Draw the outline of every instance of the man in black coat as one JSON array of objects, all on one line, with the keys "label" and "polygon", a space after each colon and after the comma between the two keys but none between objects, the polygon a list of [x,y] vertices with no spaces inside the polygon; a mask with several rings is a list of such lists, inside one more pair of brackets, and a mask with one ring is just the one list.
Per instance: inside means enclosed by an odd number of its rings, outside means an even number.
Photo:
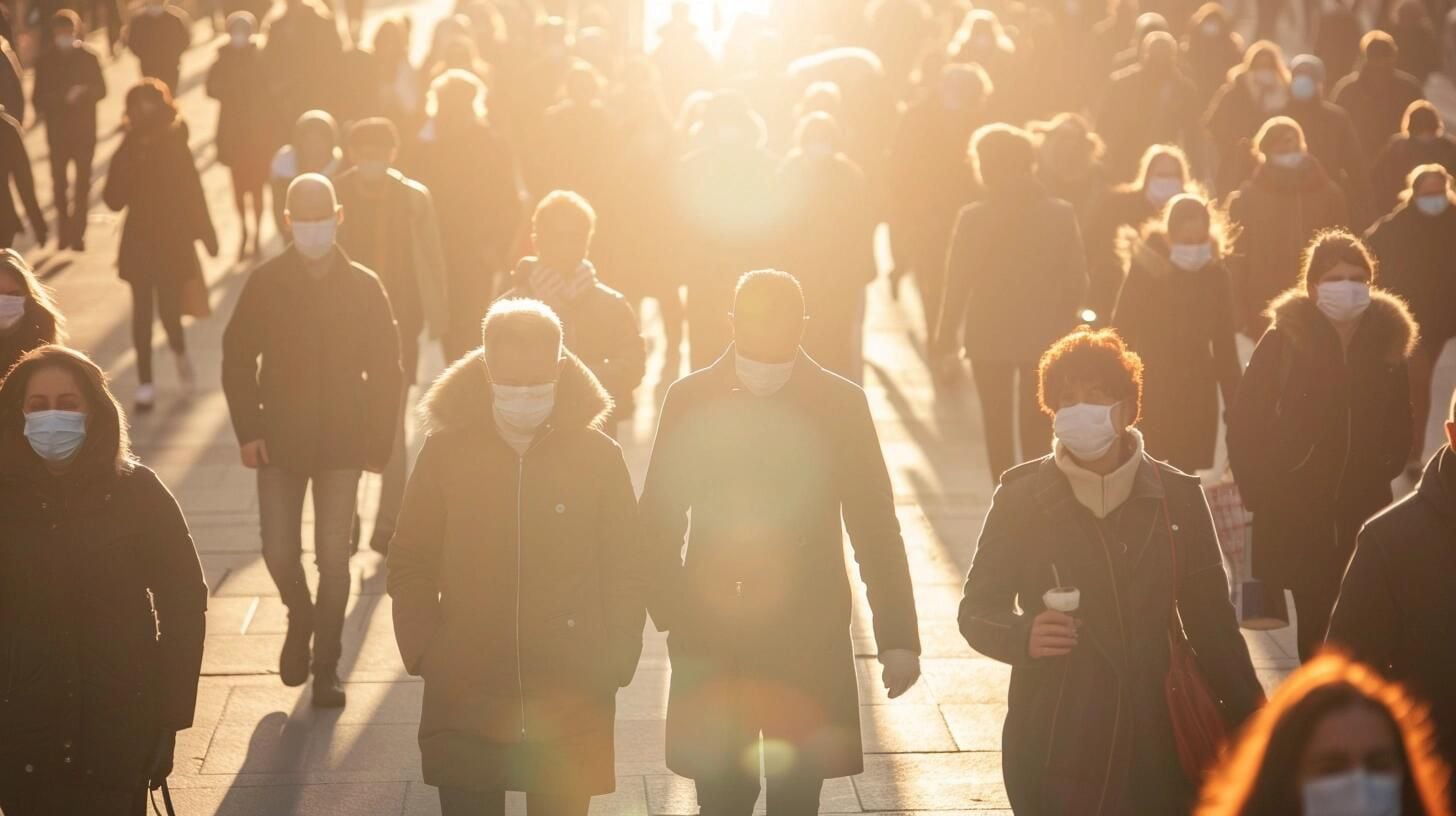
[{"label": "man in black coat", "polygon": [[1444,428],[1447,442],[1430,460],[1415,491],[1367,523],[1358,536],[1356,550],[1346,572],[1327,636],[1330,642],[1347,650],[1405,687],[1430,708],[1441,757],[1456,755],[1456,633],[1456,557],[1456,408],[1455,397]]},{"label": "man in black coat", "polygon": [[167,4],[167,0],[146,0],[139,12],[131,18],[123,34],[124,45],[139,58],[141,77],[155,78],[166,84],[175,97],[179,94],[180,61],[191,42],[190,19],[182,9]]},{"label": "man in black coat", "polygon": [[1389,139],[1400,131],[1405,111],[1411,103],[1423,97],[1423,88],[1415,78],[1396,68],[1398,52],[1395,42],[1385,31],[1376,30],[1368,32],[1361,41],[1362,63],[1358,70],[1340,80],[1332,93],[1333,101],[1349,113],[1359,135],[1361,146],[1368,160],[1373,160]]},{"label": "man in black coat", "polygon": [[1137,173],[1138,163],[1146,149],[1155,144],[1189,145],[1198,131],[1200,108],[1197,87],[1178,67],[1178,43],[1169,33],[1155,30],[1147,35],[1141,45],[1139,63],[1113,73],[1097,120],[1108,150],[1106,163],[1116,181],[1130,180]]},{"label": "man in black coat", "polygon": [[[309,638],[313,636],[314,705],[341,708],[346,700],[337,672],[350,580],[351,539],[360,471],[381,472],[388,461],[398,421],[402,383],[398,333],[385,290],[373,273],[350,260],[334,242],[340,214],[331,182],[317,174],[303,174],[289,187],[287,216],[295,239],[281,255],[256,269],[244,287],[223,339],[223,383],[244,466],[257,470],[264,560],[289,612],[289,628],[280,659],[280,677],[287,686],[303,685],[310,671]],[[302,503],[311,482],[314,499],[316,559],[319,573],[317,605],[312,599],[301,563]]]},{"label": "man in black coat", "polygon": [[[51,18],[56,47],[43,50],[36,63],[32,101],[37,119],[45,121],[53,185],[53,195],[58,216],[59,248],[84,250],[84,233],[89,202],[92,167],[97,138],[96,106],[107,94],[98,54],[78,38],[81,31],[79,18],[73,10],[61,9]],[[75,164],[75,187],[70,188],[67,172]]]},{"label": "man in black coat", "polygon": [[0,192],[0,232],[0,248],[8,248],[14,245],[15,236],[22,231],[22,224],[16,211],[11,190],[12,180],[24,208],[37,244],[43,246],[48,239],[48,228],[36,196],[30,159],[23,140],[22,128],[17,120],[0,112]]},{"label": "man in black coat", "polygon": [[[892,699],[906,692],[918,678],[920,645],[910,576],[893,502],[893,492],[865,395],[858,387],[824,370],[799,350],[805,307],[797,281],[783,272],[761,271],[744,275],[737,290],[733,321],[734,343],[716,363],[677,382],[667,395],[641,501],[643,540],[652,583],[648,607],[657,628],[668,631],[672,676],[667,716],[666,762],[674,772],[694,779],[705,816],[749,816],[759,793],[759,739],[787,748],[769,761],[768,796],[777,813],[814,813],[824,779],[861,773],[863,766],[854,648],[849,633],[852,598],[843,555],[842,523],[847,528],[867,591],[884,683]],[[681,555],[690,512],[692,521],[686,556]]]},{"label": "man in black coat", "polygon": [[1364,226],[1379,216],[1372,208],[1368,169],[1369,163],[1363,151],[1351,116],[1344,109],[1325,98],[1326,71],[1324,64],[1318,57],[1302,53],[1291,61],[1291,100],[1284,113],[1299,124],[1304,133],[1309,154],[1318,160],[1344,192],[1352,223]]}]

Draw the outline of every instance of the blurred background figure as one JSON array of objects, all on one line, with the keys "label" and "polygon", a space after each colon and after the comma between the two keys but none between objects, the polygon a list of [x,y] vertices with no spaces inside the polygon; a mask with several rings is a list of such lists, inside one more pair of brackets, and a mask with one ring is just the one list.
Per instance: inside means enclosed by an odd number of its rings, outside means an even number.
[{"label": "blurred background figure", "polygon": [[1373,160],[1391,137],[1400,131],[1405,112],[1411,103],[1423,97],[1422,85],[1413,77],[1397,68],[1398,49],[1392,37],[1384,31],[1375,30],[1366,34],[1361,41],[1361,61],[1358,69],[1338,82],[1332,93],[1332,100],[1349,113],[1355,125],[1362,149],[1369,160]]},{"label": "blurred background figure", "polygon": [[31,267],[20,254],[8,249],[0,250],[0,379],[28,352],[43,345],[65,343],[64,317],[55,303],[51,291],[37,279]]},{"label": "blurred background figure", "polygon": [[[89,207],[92,167],[97,140],[96,108],[107,93],[99,58],[92,48],[81,40],[82,31],[78,15],[69,9],[61,9],[50,20],[55,47],[43,50],[37,60],[32,101],[37,119],[45,123],[54,203],[57,214],[58,248],[80,251],[85,249],[84,238]],[[74,187],[71,178],[74,165]]]},{"label": "blurred background figure", "polygon": [[1238,189],[1254,170],[1255,165],[1250,149],[1252,141],[1268,119],[1283,113],[1289,102],[1291,78],[1278,45],[1262,40],[1249,47],[1241,64],[1230,70],[1227,81],[1214,96],[1205,115],[1204,122],[1215,150],[1217,163],[1213,187],[1219,195],[1226,195]]},{"label": "blurred background figure", "polygon": [[[269,16],[264,25],[264,58],[267,69],[265,80],[275,105],[278,140],[282,142],[295,123],[305,112],[318,109],[329,111],[334,106],[341,78],[339,68],[344,48],[333,14],[313,0],[286,0],[283,10]],[[275,198],[281,197],[284,190],[274,190]]]},{"label": "blurred background figure", "polygon": [[[219,102],[216,136],[218,161],[230,169],[233,197],[240,227],[238,259],[261,255],[264,196],[273,149],[273,122],[272,101],[266,84],[260,80],[264,75],[265,66],[261,51],[253,37],[256,21],[248,11],[238,11],[226,18],[228,41],[218,49],[216,60],[207,74],[206,93]],[[253,216],[250,245],[248,218],[250,208]]]},{"label": "blurred background figure", "polygon": [[185,11],[165,0],[143,0],[138,13],[132,15],[122,34],[122,44],[138,57],[142,78],[156,78],[163,83],[174,96],[179,93],[180,62],[183,54],[191,44],[191,20]]},{"label": "blurred background figure", "polygon": [[1108,146],[1107,163],[1110,178],[1119,181],[1130,179],[1146,149],[1155,144],[1190,145],[1195,143],[1202,108],[1197,87],[1179,68],[1177,40],[1165,32],[1155,32],[1148,35],[1142,44],[1139,64],[1114,73],[1098,113],[1099,131]]},{"label": "blurred background figure", "polygon": [[1291,100],[1284,113],[1299,125],[1304,136],[1309,155],[1319,163],[1344,194],[1351,226],[1361,230],[1378,215],[1372,211],[1369,183],[1369,162],[1362,149],[1351,118],[1344,109],[1325,99],[1325,67],[1319,58],[1302,53],[1291,61]]},{"label": "blurred background figure", "polygon": [[1408,188],[1409,174],[1416,167],[1427,164],[1437,164],[1456,175],[1456,139],[1446,133],[1444,123],[1436,107],[1426,100],[1417,100],[1409,105],[1404,116],[1401,133],[1392,136],[1376,157],[1372,171],[1372,193],[1374,197],[1374,211],[1378,216],[1389,212],[1396,206],[1401,195]]},{"label": "blurred background figure", "polygon": [[[19,121],[0,111],[0,248],[11,248],[24,227],[16,210],[12,186],[19,196],[31,229],[31,233],[37,245],[43,246],[48,242],[49,230],[36,194],[32,166]],[[23,115],[23,108],[16,112]]]},{"label": "blurred background figure", "polygon": [[269,169],[269,184],[275,228],[286,242],[290,236],[285,216],[287,191],[295,178],[306,173],[315,173],[331,178],[344,170],[344,155],[341,148],[338,125],[333,116],[322,110],[310,110],[299,116],[293,127],[291,141],[279,148],[273,156]]}]

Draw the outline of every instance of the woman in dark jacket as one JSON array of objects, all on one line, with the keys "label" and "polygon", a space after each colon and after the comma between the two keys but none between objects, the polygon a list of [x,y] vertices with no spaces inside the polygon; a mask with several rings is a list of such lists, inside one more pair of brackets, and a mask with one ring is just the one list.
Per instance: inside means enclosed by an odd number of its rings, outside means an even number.
[{"label": "woman in dark jacket", "polygon": [[[962,349],[969,356],[982,408],[992,481],[1017,462],[1043,455],[1048,439],[1046,420],[1035,407],[1035,363],[1046,347],[1076,324],[1075,315],[1087,289],[1084,250],[1073,206],[1048,194],[1034,176],[1035,150],[1028,133],[1005,125],[990,125],[977,131],[972,150],[976,171],[988,197],[965,207],[958,216],[946,265],[945,298],[939,323],[931,344],[932,362],[941,377],[956,366]],[[1013,433],[1013,395],[1019,395],[1018,434]],[[1017,460],[1013,446],[1019,434],[1022,457]]]},{"label": "woman in dark jacket", "polygon": [[1161,215],[1168,202],[1176,195],[1195,191],[1187,159],[1181,148],[1170,145],[1153,145],[1143,153],[1136,178],[1105,193],[1092,209],[1084,226],[1084,241],[1087,248],[1088,270],[1090,282],[1087,303],[1095,322],[1104,324],[1109,320],[1124,278],[1125,263],[1119,251],[1124,229],[1140,230],[1146,222]]},{"label": "woman in dark jacket", "polygon": [[1420,343],[1409,362],[1413,414],[1412,445],[1406,473],[1417,478],[1425,461],[1424,450],[1431,399],[1432,380],[1435,364],[1448,340],[1456,336],[1456,276],[1452,269],[1452,259],[1456,257],[1456,208],[1450,171],[1436,163],[1417,167],[1412,172],[1411,183],[1400,204],[1371,228],[1366,238],[1380,266],[1385,287],[1408,302],[1421,331]]},{"label": "woman in dark jacket", "polygon": [[1236,333],[1230,277],[1222,259],[1226,256],[1225,226],[1202,198],[1181,194],[1169,204],[1165,218],[1130,237],[1126,246],[1127,276],[1111,321],[1145,365],[1142,431],[1150,454],[1188,473],[1212,467],[1219,422],[1219,392],[1232,405],[1242,371],[1235,344]]},{"label": "woman in dark jacket", "polygon": [[[389,556],[388,584],[398,644],[407,671],[426,680],[420,734],[424,782],[440,787],[444,816],[500,812],[506,790],[526,791],[528,812],[585,816],[589,797],[615,790],[613,747],[616,690],[631,682],[642,647],[645,572],[635,557],[636,500],[621,450],[600,429],[612,403],[589,369],[561,346],[561,328],[551,311],[536,301],[514,300],[497,303],[486,318],[483,348],[454,363],[426,394],[422,413],[429,434],[409,482]],[[511,393],[545,388],[546,398]]]},{"label": "woman in dark jacket", "polygon": [[1372,167],[1372,188],[1377,213],[1388,213],[1400,203],[1401,195],[1408,189],[1410,172],[1417,167],[1426,164],[1439,164],[1451,173],[1456,174],[1456,140],[1445,132],[1444,122],[1434,105],[1423,99],[1412,103],[1406,110],[1401,133],[1392,137],[1377,156]]},{"label": "woman in dark jacket", "polygon": [[258,23],[249,12],[239,11],[229,16],[227,22],[229,41],[218,50],[216,59],[207,76],[206,87],[208,96],[219,101],[216,142],[217,160],[231,171],[234,200],[240,223],[239,260],[248,255],[247,203],[250,197],[254,216],[252,255],[261,255],[261,226],[265,206],[263,197],[274,149],[272,141],[277,115],[273,110],[267,86],[260,78],[266,74],[261,50],[252,37]]},{"label": "woman in dark jacket", "polygon": [[1112,330],[1093,331],[1085,327],[1056,342],[1043,357],[1039,372],[1043,411],[1055,417],[1055,453],[1013,469],[1003,476],[984,525],[959,610],[959,630],[974,650],[1013,666],[1001,755],[1006,791],[1015,812],[1045,816],[1068,814],[1186,815],[1197,789],[1180,765],[1164,689],[1170,658],[1170,632],[1186,639],[1231,732],[1262,703],[1263,693],[1236,621],[1212,521],[1198,481],[1147,455],[1135,425],[1140,410],[1141,364]]},{"label": "woman in dark jacket", "polygon": [[1287,117],[1277,117],[1266,123],[1257,136],[1258,164],[1253,177],[1228,199],[1229,219],[1238,231],[1230,260],[1239,330],[1251,338],[1258,338],[1269,323],[1265,309],[1271,300],[1294,284],[1299,274],[1302,251],[1320,230],[1348,225],[1348,212],[1343,192],[1308,152],[1299,125]]},{"label": "woman in dark jacket", "polygon": [[1391,481],[1402,473],[1413,437],[1407,362],[1417,344],[1418,328],[1402,299],[1374,287],[1376,264],[1358,238],[1339,230],[1320,234],[1309,246],[1299,284],[1270,305],[1271,327],[1258,344],[1230,413],[1228,438],[1229,460],[1246,505],[1253,513],[1254,576],[1270,586],[1292,589],[1299,620],[1297,638],[1301,659],[1311,658],[1322,643],[1343,572],[1354,549],[1356,535],[1363,523],[1392,500]]},{"label": "woman in dark jacket", "polygon": [[0,735],[0,809],[8,816],[142,816],[148,787],[161,786],[172,768],[176,732],[192,725],[203,648],[207,589],[185,519],[172,496],[153,473],[131,458],[123,413],[106,386],[104,373],[84,355],[56,346],[46,346],[29,353],[0,385],[0,515],[7,520],[0,532]]},{"label": "woman in dark jacket", "polygon": [[64,319],[52,298],[49,289],[39,282],[24,257],[10,249],[0,250],[0,380],[25,353],[41,346],[65,342]]},{"label": "woman in dark jacket", "polygon": [[125,105],[125,135],[111,161],[102,199],[113,211],[127,210],[118,253],[119,276],[132,287],[133,303],[132,331],[136,352],[139,387],[134,401],[138,412],[150,411],[155,403],[151,354],[154,313],[159,311],[184,389],[194,386],[195,373],[187,355],[182,323],[182,299],[184,286],[206,286],[193,241],[202,240],[211,258],[218,255],[218,242],[189,144],[189,131],[164,83],[145,78],[127,93]]},{"label": "woman in dark jacket", "polygon": [[1242,63],[1229,71],[1227,80],[1212,98],[1205,116],[1205,123],[1216,151],[1217,163],[1214,187],[1220,196],[1239,189],[1254,169],[1250,143],[1268,119],[1283,112],[1289,101],[1291,77],[1278,44],[1261,40],[1249,47]]},{"label": "woman in dark jacket", "polygon": [[1200,7],[1191,19],[1188,31],[1184,34],[1181,44],[1183,67],[1197,88],[1200,109],[1206,110],[1210,101],[1227,80],[1229,72],[1242,62],[1245,50],[1245,42],[1234,28],[1223,6],[1215,2],[1209,2]]}]

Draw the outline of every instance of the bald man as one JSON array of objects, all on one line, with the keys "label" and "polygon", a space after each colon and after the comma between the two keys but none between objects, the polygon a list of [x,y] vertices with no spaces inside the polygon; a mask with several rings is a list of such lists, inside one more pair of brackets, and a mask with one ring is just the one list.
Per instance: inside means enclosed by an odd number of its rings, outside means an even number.
[{"label": "bald man", "polygon": [[[244,466],[257,471],[263,557],[290,617],[280,660],[280,676],[287,686],[303,685],[313,673],[313,703],[320,707],[343,707],[346,697],[338,675],[342,627],[350,583],[351,533],[361,472],[381,472],[389,459],[399,413],[402,378],[398,332],[386,292],[372,271],[350,261],[334,240],[343,215],[330,180],[321,174],[304,173],[288,187],[285,217],[294,239],[279,256],[257,268],[246,283],[223,338],[223,383]],[[312,484],[319,597],[313,601],[301,562],[302,500]]]}]

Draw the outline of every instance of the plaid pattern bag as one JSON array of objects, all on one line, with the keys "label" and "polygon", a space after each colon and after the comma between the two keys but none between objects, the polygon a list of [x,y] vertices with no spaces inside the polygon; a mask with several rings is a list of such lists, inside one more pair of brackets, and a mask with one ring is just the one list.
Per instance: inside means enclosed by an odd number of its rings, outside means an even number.
[{"label": "plaid pattern bag", "polygon": [[1283,588],[1270,587],[1253,577],[1252,540],[1252,515],[1245,509],[1237,483],[1226,481],[1204,488],[1221,551],[1230,568],[1231,596],[1241,627],[1253,630],[1272,630],[1288,626],[1288,610]]}]

